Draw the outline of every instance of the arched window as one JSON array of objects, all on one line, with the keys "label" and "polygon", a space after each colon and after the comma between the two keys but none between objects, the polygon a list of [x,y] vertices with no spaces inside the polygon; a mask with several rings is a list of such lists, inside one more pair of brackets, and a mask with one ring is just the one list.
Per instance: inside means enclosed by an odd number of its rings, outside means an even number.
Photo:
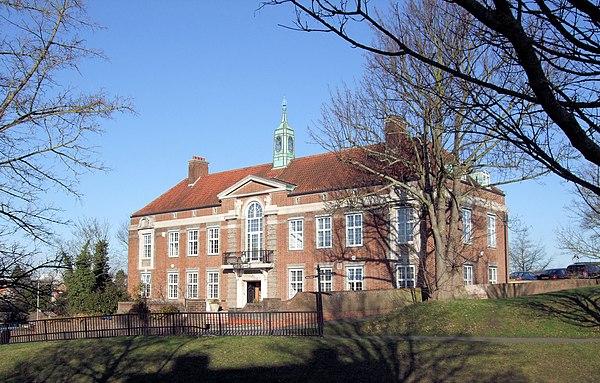
[{"label": "arched window", "polygon": [[263,241],[263,211],[261,205],[257,202],[252,202],[249,206],[247,212],[247,221],[246,225],[247,237],[246,249],[247,249],[250,262],[256,262],[260,260]]}]

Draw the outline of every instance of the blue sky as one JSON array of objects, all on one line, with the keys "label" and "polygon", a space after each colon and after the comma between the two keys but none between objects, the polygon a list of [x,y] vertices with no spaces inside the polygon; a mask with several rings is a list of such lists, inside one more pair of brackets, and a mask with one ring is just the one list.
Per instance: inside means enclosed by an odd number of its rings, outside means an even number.
[{"label": "blue sky", "polygon": [[[83,89],[102,89],[109,93],[132,98],[137,115],[119,115],[102,125],[106,132],[89,143],[98,147],[99,156],[112,171],[86,175],[81,179],[80,190],[84,195],[81,200],[58,198],[67,218],[93,217],[110,222],[115,229],[133,213],[187,176],[187,160],[194,155],[205,157],[212,172],[271,162],[273,132],[280,122],[282,97],[287,99],[288,119],[297,136],[296,155],[300,157],[324,151],[310,140],[307,129],[320,118],[322,104],[329,100],[329,92],[345,82],[351,83],[362,74],[363,54],[330,34],[304,33],[282,28],[277,24],[289,24],[294,17],[292,7],[278,6],[258,10],[259,0],[148,1],[136,0],[124,1],[105,0],[87,2],[90,18],[106,28],[83,34],[89,46],[103,50],[109,61],[98,60],[82,63],[80,75],[75,79]],[[532,182],[504,187],[511,215],[518,216],[532,228],[532,239],[542,240],[555,266],[566,266],[571,260],[555,249],[554,228],[568,216],[563,208],[571,198],[566,187],[551,177],[543,184]]]}]

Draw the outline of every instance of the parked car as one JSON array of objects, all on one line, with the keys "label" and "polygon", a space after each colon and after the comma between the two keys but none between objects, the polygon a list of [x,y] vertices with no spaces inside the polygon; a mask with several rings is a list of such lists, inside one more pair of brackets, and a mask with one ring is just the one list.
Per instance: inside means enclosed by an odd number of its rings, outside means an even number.
[{"label": "parked car", "polygon": [[509,278],[512,281],[537,280],[537,276],[533,273],[531,272],[527,272],[517,271],[519,272],[514,272],[510,273]]},{"label": "parked car", "polygon": [[567,266],[566,273],[566,278],[581,278],[585,279],[590,278],[600,278],[600,266],[595,264],[589,263],[578,263]]},{"label": "parked car", "polygon": [[537,279],[542,280],[548,280],[565,279],[566,277],[566,268],[555,268],[553,269],[548,269],[544,270],[540,273],[537,275]]}]

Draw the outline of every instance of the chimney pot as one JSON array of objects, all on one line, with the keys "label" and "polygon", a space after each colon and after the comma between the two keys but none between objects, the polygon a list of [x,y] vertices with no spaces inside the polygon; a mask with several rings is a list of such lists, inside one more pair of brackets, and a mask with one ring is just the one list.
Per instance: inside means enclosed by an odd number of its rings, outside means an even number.
[{"label": "chimney pot", "polygon": [[198,179],[204,176],[208,175],[208,163],[204,157],[192,156],[192,158],[188,163],[188,184],[191,185],[195,183]]}]

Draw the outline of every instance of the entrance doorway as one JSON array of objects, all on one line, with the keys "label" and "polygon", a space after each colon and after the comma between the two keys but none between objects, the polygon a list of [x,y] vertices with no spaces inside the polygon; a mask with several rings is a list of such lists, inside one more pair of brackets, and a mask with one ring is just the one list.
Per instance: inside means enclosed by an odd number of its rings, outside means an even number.
[{"label": "entrance doorway", "polygon": [[247,303],[251,303],[260,302],[261,300],[261,282],[259,281],[247,281]]}]

